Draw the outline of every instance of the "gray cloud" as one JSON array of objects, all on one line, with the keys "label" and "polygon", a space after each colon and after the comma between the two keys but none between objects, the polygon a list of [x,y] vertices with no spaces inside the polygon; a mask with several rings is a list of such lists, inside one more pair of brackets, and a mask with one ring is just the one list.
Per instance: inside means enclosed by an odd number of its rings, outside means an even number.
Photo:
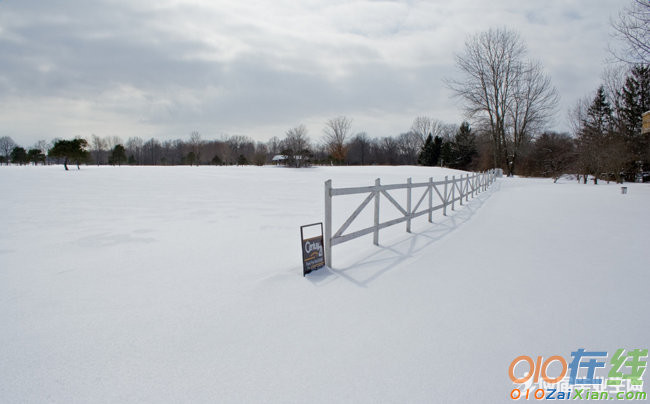
[{"label": "gray cloud", "polygon": [[[622,6],[619,0],[596,0],[589,2],[551,0],[543,3],[508,0],[487,3],[479,0],[449,1],[215,1],[150,1],[128,2],[119,0],[83,2],[63,1],[0,1],[0,135],[8,135],[27,146],[39,139],[80,135],[156,136],[160,139],[184,137],[194,129],[211,138],[221,133],[245,134],[264,141],[292,126],[304,122],[317,138],[326,118],[342,114],[355,118],[354,130],[366,130],[371,136],[386,136],[406,131],[415,116],[426,115],[449,122],[460,122],[462,115],[442,83],[442,77],[454,75],[453,52],[461,52],[466,35],[495,25],[519,29],[529,44],[529,56],[544,62],[562,97],[563,108],[598,85],[609,30],[607,18]],[[561,115],[558,128],[564,129]]]}]

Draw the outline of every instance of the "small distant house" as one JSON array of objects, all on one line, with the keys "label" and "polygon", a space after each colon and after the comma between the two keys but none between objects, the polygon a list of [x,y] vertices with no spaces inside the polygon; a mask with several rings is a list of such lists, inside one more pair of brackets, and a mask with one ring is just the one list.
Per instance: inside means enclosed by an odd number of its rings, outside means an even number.
[{"label": "small distant house", "polygon": [[288,156],[284,155],[276,155],[272,158],[272,162],[275,162],[275,165],[286,165],[286,163],[289,158]]},{"label": "small distant house", "polygon": [[642,134],[649,133],[650,133],[650,111],[646,111],[642,116]]},{"label": "small distant house", "polygon": [[277,155],[272,158],[272,162],[275,162],[275,165],[287,165],[291,163],[291,160],[301,160],[303,156],[293,156],[281,155]]}]

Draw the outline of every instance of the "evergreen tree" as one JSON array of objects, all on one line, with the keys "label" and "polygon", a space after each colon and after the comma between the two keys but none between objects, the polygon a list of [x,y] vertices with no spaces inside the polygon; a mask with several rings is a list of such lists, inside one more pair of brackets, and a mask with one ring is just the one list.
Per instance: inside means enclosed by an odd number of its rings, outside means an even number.
[{"label": "evergreen tree", "polygon": [[597,133],[604,133],[610,129],[613,120],[612,115],[612,111],[610,103],[607,100],[606,94],[603,86],[601,85],[597,91],[595,96],[587,112],[587,116],[584,122],[585,128],[586,128]]},{"label": "evergreen tree", "polygon": [[113,165],[117,165],[116,164],[119,166],[127,161],[126,152],[126,151],[123,145],[119,144],[117,144],[113,149],[110,156],[109,157],[109,164]]},{"label": "evergreen tree", "polygon": [[474,158],[478,156],[478,150],[476,136],[471,130],[471,128],[468,122],[463,122],[460,126],[456,134],[452,145],[454,161],[453,163],[455,168],[463,170],[469,170]]},{"label": "evergreen tree", "polygon": [[620,172],[618,167],[614,168],[613,165],[619,166],[619,163],[613,164],[615,158],[619,160],[626,160],[624,147],[615,135],[614,130],[612,109],[606,97],[604,87],[600,85],[582,123],[582,129],[578,136],[579,165],[586,182],[587,176],[592,174],[595,185],[602,173],[614,169],[613,174],[619,179]]},{"label": "evergreen tree", "polygon": [[638,65],[633,67],[625,81],[625,84],[621,92],[621,104],[619,113],[623,122],[622,123],[627,134],[633,136],[641,132],[642,117],[643,113],[650,110],[650,67],[643,65]]},{"label": "evergreen tree", "polygon": [[46,157],[40,149],[31,149],[27,152],[28,160],[36,165],[40,162],[40,163],[44,163]]},{"label": "evergreen tree", "polygon": [[52,148],[48,153],[50,157],[59,158],[64,158],[64,164],[65,170],[68,170],[67,165],[69,161],[76,161],[78,169],[81,162],[87,162],[90,156],[89,152],[84,149],[89,145],[85,139],[74,139],[72,140],[57,140]]},{"label": "evergreen tree", "polygon": [[19,165],[27,164],[29,161],[27,153],[25,149],[21,147],[17,146],[15,146],[11,152],[10,156],[11,160],[14,164],[21,164]]},{"label": "evergreen tree", "polygon": [[[191,166],[197,163],[197,158],[195,153],[193,152],[189,152],[186,157],[185,160],[185,162]],[[197,165],[198,167],[198,164]]]},{"label": "evergreen tree", "polygon": [[447,167],[454,168],[455,167],[456,157],[455,151],[452,142],[448,140],[442,142],[440,150],[440,157],[442,165]]},{"label": "evergreen tree", "polygon": [[433,138],[431,134],[429,134],[424,143],[418,156],[418,164],[424,166],[432,166],[431,161],[432,163],[433,157]]},{"label": "evergreen tree", "polygon": [[639,171],[650,172],[650,156],[648,152],[650,149],[650,134],[642,134],[642,114],[650,109],[650,67],[643,65],[637,65],[631,69],[624,86],[620,93],[621,97],[621,102],[618,111],[618,116],[620,117],[619,128],[626,144],[633,157],[625,170],[625,175],[628,181],[635,181]]},{"label": "evergreen tree", "polygon": [[134,155],[130,155],[127,161],[129,165],[136,165],[137,163],[136,159],[135,159]]},{"label": "evergreen tree", "polygon": [[442,143],[442,138],[437,135],[434,139],[432,135],[433,134],[429,134],[418,156],[418,164],[425,166],[433,166],[437,165],[440,155]]}]

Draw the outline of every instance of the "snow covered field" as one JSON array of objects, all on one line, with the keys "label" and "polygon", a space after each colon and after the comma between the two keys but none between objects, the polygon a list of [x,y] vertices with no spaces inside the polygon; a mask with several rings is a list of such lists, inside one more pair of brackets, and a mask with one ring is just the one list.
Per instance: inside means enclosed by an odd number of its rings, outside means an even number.
[{"label": "snow covered field", "polygon": [[[302,277],[298,226],[323,220],[323,182],[332,178],[334,188],[371,185],[379,177],[383,184],[443,179],[459,171],[413,167],[328,167],[297,170],[273,167],[84,167],[65,172],[62,167],[0,167],[0,403],[422,403],[509,402],[513,386],[507,375],[510,362],[520,355],[569,358],[575,349],[608,351],[649,348],[650,184],[628,184],[627,196],[614,184],[597,186],[537,179],[504,178],[447,217],[435,211],[433,225],[423,216],[413,221],[412,234],[404,233],[404,223],[382,231],[378,248],[369,235],[333,248],[333,267]],[[335,228],[358,206],[359,198],[334,197]],[[382,202],[382,220],[392,213],[385,198]]]}]

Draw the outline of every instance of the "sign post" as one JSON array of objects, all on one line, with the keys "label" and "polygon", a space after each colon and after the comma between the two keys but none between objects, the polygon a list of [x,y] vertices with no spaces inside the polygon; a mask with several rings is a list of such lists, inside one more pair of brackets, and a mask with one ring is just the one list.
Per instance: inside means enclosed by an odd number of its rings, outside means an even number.
[{"label": "sign post", "polygon": [[[322,222],[303,226],[301,226],[301,242],[303,265],[303,277],[310,272],[317,270],[325,265],[323,237],[323,225]],[[320,235],[318,235],[305,239],[304,234],[304,229],[314,227],[316,226],[320,226]]]}]

